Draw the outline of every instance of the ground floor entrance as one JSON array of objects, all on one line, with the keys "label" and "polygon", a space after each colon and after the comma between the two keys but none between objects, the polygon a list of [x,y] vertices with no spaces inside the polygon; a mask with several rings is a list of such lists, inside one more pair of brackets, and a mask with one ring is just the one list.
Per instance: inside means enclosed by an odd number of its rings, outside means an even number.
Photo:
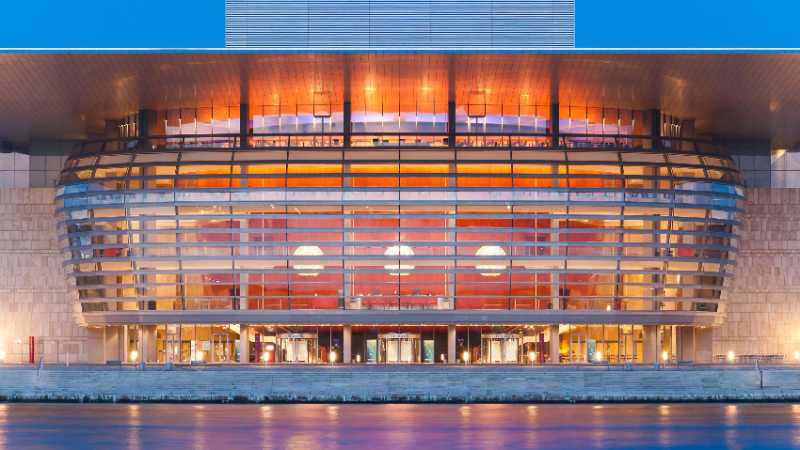
[{"label": "ground floor entrance", "polygon": [[90,347],[94,362],[204,364],[248,363],[257,364],[475,364],[615,364],[676,363],[680,361],[709,362],[711,328],[665,325],[607,324],[441,325],[280,325],[238,324],[157,324],[153,325],[128,325],[97,327],[92,329],[95,344]]}]

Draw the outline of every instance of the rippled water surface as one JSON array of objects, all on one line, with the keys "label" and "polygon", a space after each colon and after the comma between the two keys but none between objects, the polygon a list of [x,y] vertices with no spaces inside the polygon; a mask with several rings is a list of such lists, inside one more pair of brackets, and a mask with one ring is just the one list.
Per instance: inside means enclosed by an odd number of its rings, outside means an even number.
[{"label": "rippled water surface", "polygon": [[159,449],[191,448],[216,450],[260,448],[269,449],[297,449],[338,448],[354,449],[543,448],[800,448],[800,404],[697,404],[533,405],[512,404],[434,405],[411,404],[341,405],[310,404],[252,405],[132,404],[0,404],[0,449],[90,448]]}]

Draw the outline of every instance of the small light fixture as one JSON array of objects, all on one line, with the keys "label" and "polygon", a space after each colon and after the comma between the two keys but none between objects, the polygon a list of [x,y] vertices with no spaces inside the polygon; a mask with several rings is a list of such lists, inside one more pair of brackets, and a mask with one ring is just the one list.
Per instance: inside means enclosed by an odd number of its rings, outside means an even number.
[{"label": "small light fixture", "polygon": [[462,354],[462,359],[466,365],[467,364],[470,362],[470,356],[469,351],[464,351]]},{"label": "small light fixture", "polygon": [[329,362],[332,363],[336,362],[337,358],[337,353],[335,350],[331,350],[329,353]]},{"label": "small light fixture", "polygon": [[734,362],[736,357],[734,351],[728,351],[727,356],[727,360],[730,362]]},{"label": "small light fixture", "polygon": [[270,343],[266,345],[266,350],[269,352],[271,352],[275,350],[275,345],[271,343]]},{"label": "small light fixture", "polygon": [[795,351],[793,355],[795,360],[797,361],[800,360],[800,351]]},{"label": "small light fixture", "polygon": [[[293,269],[300,271],[298,275],[311,277],[319,275],[319,271],[323,270],[324,266],[317,264],[294,264]],[[323,256],[324,253],[319,246],[313,245],[300,245],[293,253],[294,256]]]},{"label": "small light fixture", "polygon": [[136,350],[131,350],[129,354],[130,359],[132,362],[136,362],[138,360],[139,356],[139,352]]},{"label": "small light fixture", "polygon": [[0,363],[5,361],[7,355],[5,351],[0,350]]},{"label": "small light fixture", "polygon": [[[483,245],[477,250],[475,255],[485,257],[506,257],[506,252],[502,247],[495,245]],[[488,277],[495,277],[500,275],[500,272],[506,269],[506,265],[494,263],[495,264],[490,263],[488,264],[479,264],[474,267],[479,270],[488,271],[486,272],[481,272],[480,275]]]},{"label": "small light fixture", "polygon": [[529,360],[532,364],[536,362],[537,352],[533,351],[530,351],[528,355],[529,359]]},{"label": "small light fixture", "polygon": [[666,351],[662,351],[661,356],[662,361],[666,362],[667,361],[669,360],[669,353]]},{"label": "small light fixture", "polygon": [[602,361],[603,357],[603,353],[598,351],[594,353],[594,358],[596,362]]},{"label": "small light fixture", "polygon": [[445,363],[446,361],[445,354],[443,353],[440,355],[440,359],[442,363]]},{"label": "small light fixture", "polygon": [[358,354],[356,356],[356,362],[359,363],[361,362],[361,356],[362,355]]},{"label": "small light fixture", "polygon": [[[403,256],[414,256],[413,250],[410,246],[404,245],[395,245],[387,248],[383,255],[392,257]],[[384,266],[384,270],[390,271],[390,275],[395,276],[406,276],[410,274],[404,271],[414,270],[415,266],[407,264],[389,264]]]},{"label": "small light fixture", "polygon": [[606,307],[606,311],[611,311],[611,305],[607,305]]}]

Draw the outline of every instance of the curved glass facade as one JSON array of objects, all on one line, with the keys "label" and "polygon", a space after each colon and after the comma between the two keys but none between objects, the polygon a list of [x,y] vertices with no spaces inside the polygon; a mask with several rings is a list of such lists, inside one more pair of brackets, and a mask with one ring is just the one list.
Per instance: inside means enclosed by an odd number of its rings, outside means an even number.
[{"label": "curved glass facade", "polygon": [[600,148],[540,149],[435,148],[253,149],[206,148],[145,150],[137,149],[74,154],[64,169],[58,194],[61,227],[69,274],[74,277],[84,312],[223,310],[581,310],[590,314],[614,311],[717,312],[722,284],[732,267],[737,206],[742,197],[738,174],[728,156],[673,150],[604,147]]}]

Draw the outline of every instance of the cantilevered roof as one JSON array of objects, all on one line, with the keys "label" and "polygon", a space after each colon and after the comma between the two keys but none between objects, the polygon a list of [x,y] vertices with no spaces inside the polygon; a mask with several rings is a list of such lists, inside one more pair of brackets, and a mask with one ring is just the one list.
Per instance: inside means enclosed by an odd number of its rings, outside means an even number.
[{"label": "cantilevered roof", "polygon": [[116,119],[139,110],[238,105],[243,99],[254,105],[275,103],[312,103],[313,92],[326,92],[334,103],[348,96],[354,105],[379,101],[388,104],[436,103],[444,106],[451,91],[458,102],[467,102],[475,92],[482,92],[487,103],[523,103],[546,105],[557,99],[563,105],[640,109],[657,108],[680,117],[696,119],[696,127],[701,133],[726,137],[771,139],[775,145],[791,146],[800,141],[800,54],[784,53],[689,53],[476,53],[212,53],[97,52],[91,53],[0,53],[0,140],[81,138],[103,128],[105,119]]}]

